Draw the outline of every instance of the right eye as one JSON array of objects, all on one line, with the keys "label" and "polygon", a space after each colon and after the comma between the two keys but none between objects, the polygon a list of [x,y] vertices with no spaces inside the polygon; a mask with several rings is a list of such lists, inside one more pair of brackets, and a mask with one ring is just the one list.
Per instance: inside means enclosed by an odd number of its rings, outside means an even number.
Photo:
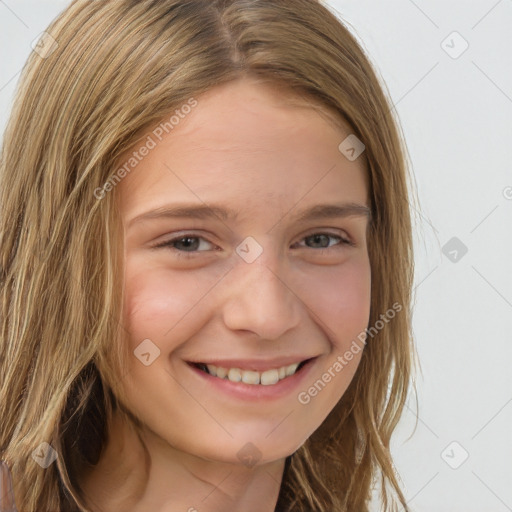
[{"label": "right eye", "polygon": [[153,248],[167,248],[181,257],[185,252],[191,254],[198,252],[203,252],[209,249],[200,249],[200,247],[204,247],[205,244],[201,244],[201,240],[207,244],[212,244],[203,237],[190,233],[186,233],[186,234],[178,236],[157,245]]}]

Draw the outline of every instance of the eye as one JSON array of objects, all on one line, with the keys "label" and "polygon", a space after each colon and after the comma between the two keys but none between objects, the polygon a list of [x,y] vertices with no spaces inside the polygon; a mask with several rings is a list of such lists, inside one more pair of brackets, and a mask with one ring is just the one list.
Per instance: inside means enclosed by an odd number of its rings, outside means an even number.
[{"label": "eye", "polygon": [[[208,250],[208,248],[204,249],[205,244],[201,244],[201,241],[207,244],[213,245],[204,238],[196,235],[190,234],[186,234],[181,236],[180,236],[164,242],[155,246],[155,248],[161,248],[166,247],[178,253],[181,252],[189,253],[198,252],[203,252],[204,250]],[[200,247],[204,247],[201,250]]]},{"label": "eye", "polygon": [[[209,251],[208,246],[217,247],[202,236],[195,235],[191,233],[187,233],[156,245],[154,248],[168,248],[178,256],[183,256],[187,257],[193,253]],[[331,249],[337,246],[349,245],[354,247],[354,243],[338,235],[324,232],[318,232],[304,237],[301,241],[305,241],[307,245],[297,244],[293,244],[313,249]],[[331,243],[334,239],[335,243]]]},{"label": "eye", "polygon": [[[306,245],[307,247],[317,249],[331,249],[335,245],[349,245],[353,246],[354,244],[350,241],[338,235],[323,232],[319,232],[307,236],[302,240],[308,241],[312,241],[312,245]],[[338,244],[331,244],[329,239],[334,240],[338,240]]]}]

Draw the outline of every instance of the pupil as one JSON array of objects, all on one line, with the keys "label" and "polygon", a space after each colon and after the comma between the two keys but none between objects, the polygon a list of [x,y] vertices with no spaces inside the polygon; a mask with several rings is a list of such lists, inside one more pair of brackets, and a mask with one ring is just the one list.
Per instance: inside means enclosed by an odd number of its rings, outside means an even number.
[{"label": "pupil", "polygon": [[179,244],[177,245],[184,243],[184,248],[187,249],[196,250],[198,247],[198,239],[194,237],[185,237],[175,243]]},{"label": "pupil", "polygon": [[328,247],[329,243],[329,239],[328,239],[327,235],[321,234],[317,235],[314,235],[311,237],[314,241],[314,243],[320,243],[320,245],[322,241],[325,242],[321,247]]}]

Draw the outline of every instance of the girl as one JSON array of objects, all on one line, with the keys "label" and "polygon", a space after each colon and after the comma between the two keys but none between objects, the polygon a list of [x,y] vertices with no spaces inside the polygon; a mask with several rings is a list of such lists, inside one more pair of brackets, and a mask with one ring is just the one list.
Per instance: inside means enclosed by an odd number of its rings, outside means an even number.
[{"label": "girl", "polygon": [[367,511],[374,483],[380,482],[383,510],[408,509],[390,455],[390,438],[405,405],[414,361],[410,317],[413,257],[405,148],[389,102],[365,54],[338,18],[315,0],[105,0],[96,2],[76,0],[50,25],[28,60],[5,134],[1,160],[1,210],[0,455],[12,472],[12,492],[4,487],[4,511],[15,505],[23,512],[95,511]]}]

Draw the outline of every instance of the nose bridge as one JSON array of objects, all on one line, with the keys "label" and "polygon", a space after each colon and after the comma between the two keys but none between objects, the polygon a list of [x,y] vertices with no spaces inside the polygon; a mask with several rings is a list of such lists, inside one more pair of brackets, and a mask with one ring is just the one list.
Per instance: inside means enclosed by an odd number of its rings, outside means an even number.
[{"label": "nose bridge", "polygon": [[277,255],[270,248],[266,248],[250,263],[241,256],[236,262],[231,274],[227,291],[227,297],[223,309],[223,316],[226,326],[233,330],[251,330],[263,338],[276,339],[299,323],[301,306],[299,299],[287,283],[287,275],[284,266]]}]

